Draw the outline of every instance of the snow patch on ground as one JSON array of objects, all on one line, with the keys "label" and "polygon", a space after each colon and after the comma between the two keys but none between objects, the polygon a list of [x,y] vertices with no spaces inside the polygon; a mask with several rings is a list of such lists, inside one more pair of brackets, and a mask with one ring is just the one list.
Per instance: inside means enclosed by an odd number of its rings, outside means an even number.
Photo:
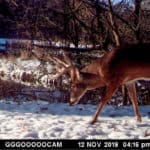
[{"label": "snow patch on ground", "polygon": [[95,111],[97,107],[96,105],[78,105],[71,107],[67,104],[58,103],[52,104],[43,101],[25,102],[21,104],[16,103],[11,101],[0,100],[0,138],[3,139],[64,139],[150,139],[150,106],[141,106],[139,107],[142,117],[142,123],[135,123],[132,107],[125,107],[121,106],[119,107],[109,106],[105,106],[100,116],[98,121],[93,125],[88,124],[88,122]]},{"label": "snow patch on ground", "polygon": [[[0,59],[0,71],[1,79],[4,80],[10,80],[27,85],[31,85],[38,86],[48,87],[49,83],[49,79],[52,74],[51,74],[53,69],[52,65],[49,62],[45,63],[45,66],[40,67],[41,62],[39,60],[35,59],[23,60],[17,57],[15,61],[11,60],[12,61],[5,59]],[[31,78],[33,78],[32,83],[31,80],[27,81],[29,80],[25,80],[25,75],[27,79],[27,76]],[[45,69],[45,72],[42,70]]]}]

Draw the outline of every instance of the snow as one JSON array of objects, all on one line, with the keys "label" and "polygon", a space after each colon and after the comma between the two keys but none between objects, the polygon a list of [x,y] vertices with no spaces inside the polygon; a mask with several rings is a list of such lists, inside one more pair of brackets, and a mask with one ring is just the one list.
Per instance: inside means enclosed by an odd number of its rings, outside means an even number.
[{"label": "snow", "polygon": [[[53,40],[55,41],[48,41],[44,40],[44,41],[35,40],[33,41],[34,43],[35,45],[46,46],[51,46],[49,45],[59,47],[63,46],[61,47],[69,46],[71,48],[75,48],[75,45],[72,43],[67,43],[67,44],[63,41],[60,40],[58,41]],[[0,38],[0,49],[4,50],[6,49],[5,46],[6,43],[11,43],[9,44],[14,43],[19,43],[26,44],[26,45],[31,43],[32,41],[27,39],[14,39]],[[92,44],[88,44],[82,43],[78,45],[78,48],[92,48],[93,46]]]},{"label": "snow", "polygon": [[[32,85],[33,83],[26,81],[27,82],[22,81],[23,76],[24,74],[29,75],[34,78],[33,79],[33,80],[37,80],[34,85],[37,86],[41,85],[41,83],[43,87],[47,87],[49,82],[48,82],[52,72],[53,68],[51,64],[47,62],[44,67],[40,67],[40,61],[36,59],[33,59],[23,60],[17,57],[15,61],[11,60],[8,60],[4,58],[1,59],[0,60],[0,73],[4,73],[4,76],[1,77],[2,80],[13,80],[13,81],[27,85]],[[46,75],[45,72],[41,69],[45,69],[47,73]]]},{"label": "snow", "polygon": [[0,51],[4,51],[5,49],[5,45],[4,47],[5,43],[1,43],[4,42],[0,40]]},{"label": "snow", "polygon": [[134,116],[133,112],[132,107],[126,106],[105,106],[98,120],[94,125],[90,125],[88,122],[95,111],[97,107],[96,105],[89,105],[91,104],[83,105],[79,104],[74,106],[70,106],[66,103],[52,103],[41,101],[23,102],[19,104],[11,100],[7,101],[2,99],[0,102],[0,138],[3,139],[64,139],[150,139],[150,106],[141,106],[139,107],[142,117],[142,122],[138,123],[134,120]]}]

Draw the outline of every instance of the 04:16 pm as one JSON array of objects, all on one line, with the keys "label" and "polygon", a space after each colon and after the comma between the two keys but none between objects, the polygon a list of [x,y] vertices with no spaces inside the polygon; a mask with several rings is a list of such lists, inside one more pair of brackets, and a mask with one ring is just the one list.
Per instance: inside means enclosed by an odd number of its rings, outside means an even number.
[{"label": "04:16 pm", "polygon": [[123,144],[123,148],[139,148],[139,142],[132,141],[126,142],[128,141],[124,141]]}]

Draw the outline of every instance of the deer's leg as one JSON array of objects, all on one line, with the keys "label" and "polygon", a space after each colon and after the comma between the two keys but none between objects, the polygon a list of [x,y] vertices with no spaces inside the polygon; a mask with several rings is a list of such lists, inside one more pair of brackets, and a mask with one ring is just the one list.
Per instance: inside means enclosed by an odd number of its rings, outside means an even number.
[{"label": "deer's leg", "polygon": [[132,104],[134,111],[136,119],[136,121],[141,122],[141,118],[138,108],[138,104],[136,98],[136,92],[135,83],[131,83],[126,85],[128,92],[129,97],[132,103]]},{"label": "deer's leg", "polygon": [[120,86],[116,83],[117,84],[113,83],[115,84],[109,84],[111,85],[107,86],[103,96],[101,100],[95,113],[93,116],[91,122],[90,120],[90,124],[94,124],[96,122],[97,118],[103,107],[108,101],[118,88]]},{"label": "deer's leg", "polygon": [[125,85],[122,85],[121,88],[122,92],[123,100],[122,104],[125,105],[127,105],[128,101],[128,99],[127,95],[128,97],[127,93],[127,89]]}]

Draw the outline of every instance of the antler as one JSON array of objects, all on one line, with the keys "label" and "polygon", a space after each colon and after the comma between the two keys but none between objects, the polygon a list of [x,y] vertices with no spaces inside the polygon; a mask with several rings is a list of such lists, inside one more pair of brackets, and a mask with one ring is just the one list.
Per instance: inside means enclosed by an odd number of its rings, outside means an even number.
[{"label": "antler", "polygon": [[57,73],[50,78],[50,80],[54,80],[58,78],[62,75],[68,72],[70,72],[71,69],[73,69],[73,65],[70,59],[67,54],[64,50],[62,50],[63,58],[63,60],[62,60],[59,58],[55,56],[50,55],[48,59],[54,63],[57,67],[55,67]]},{"label": "antler", "polygon": [[68,54],[63,50],[61,50],[61,53],[63,57],[54,56],[50,54],[47,54],[46,52],[39,49],[35,49],[37,50],[33,50],[31,51],[35,54],[36,58],[37,58],[41,60],[45,60],[53,62],[55,66],[53,67],[53,71],[55,71],[55,75],[52,75],[50,79],[48,80],[54,80],[58,78],[62,75],[66,73],[69,73],[71,77],[74,77],[74,70],[75,70],[73,65],[69,57],[68,58]]}]

